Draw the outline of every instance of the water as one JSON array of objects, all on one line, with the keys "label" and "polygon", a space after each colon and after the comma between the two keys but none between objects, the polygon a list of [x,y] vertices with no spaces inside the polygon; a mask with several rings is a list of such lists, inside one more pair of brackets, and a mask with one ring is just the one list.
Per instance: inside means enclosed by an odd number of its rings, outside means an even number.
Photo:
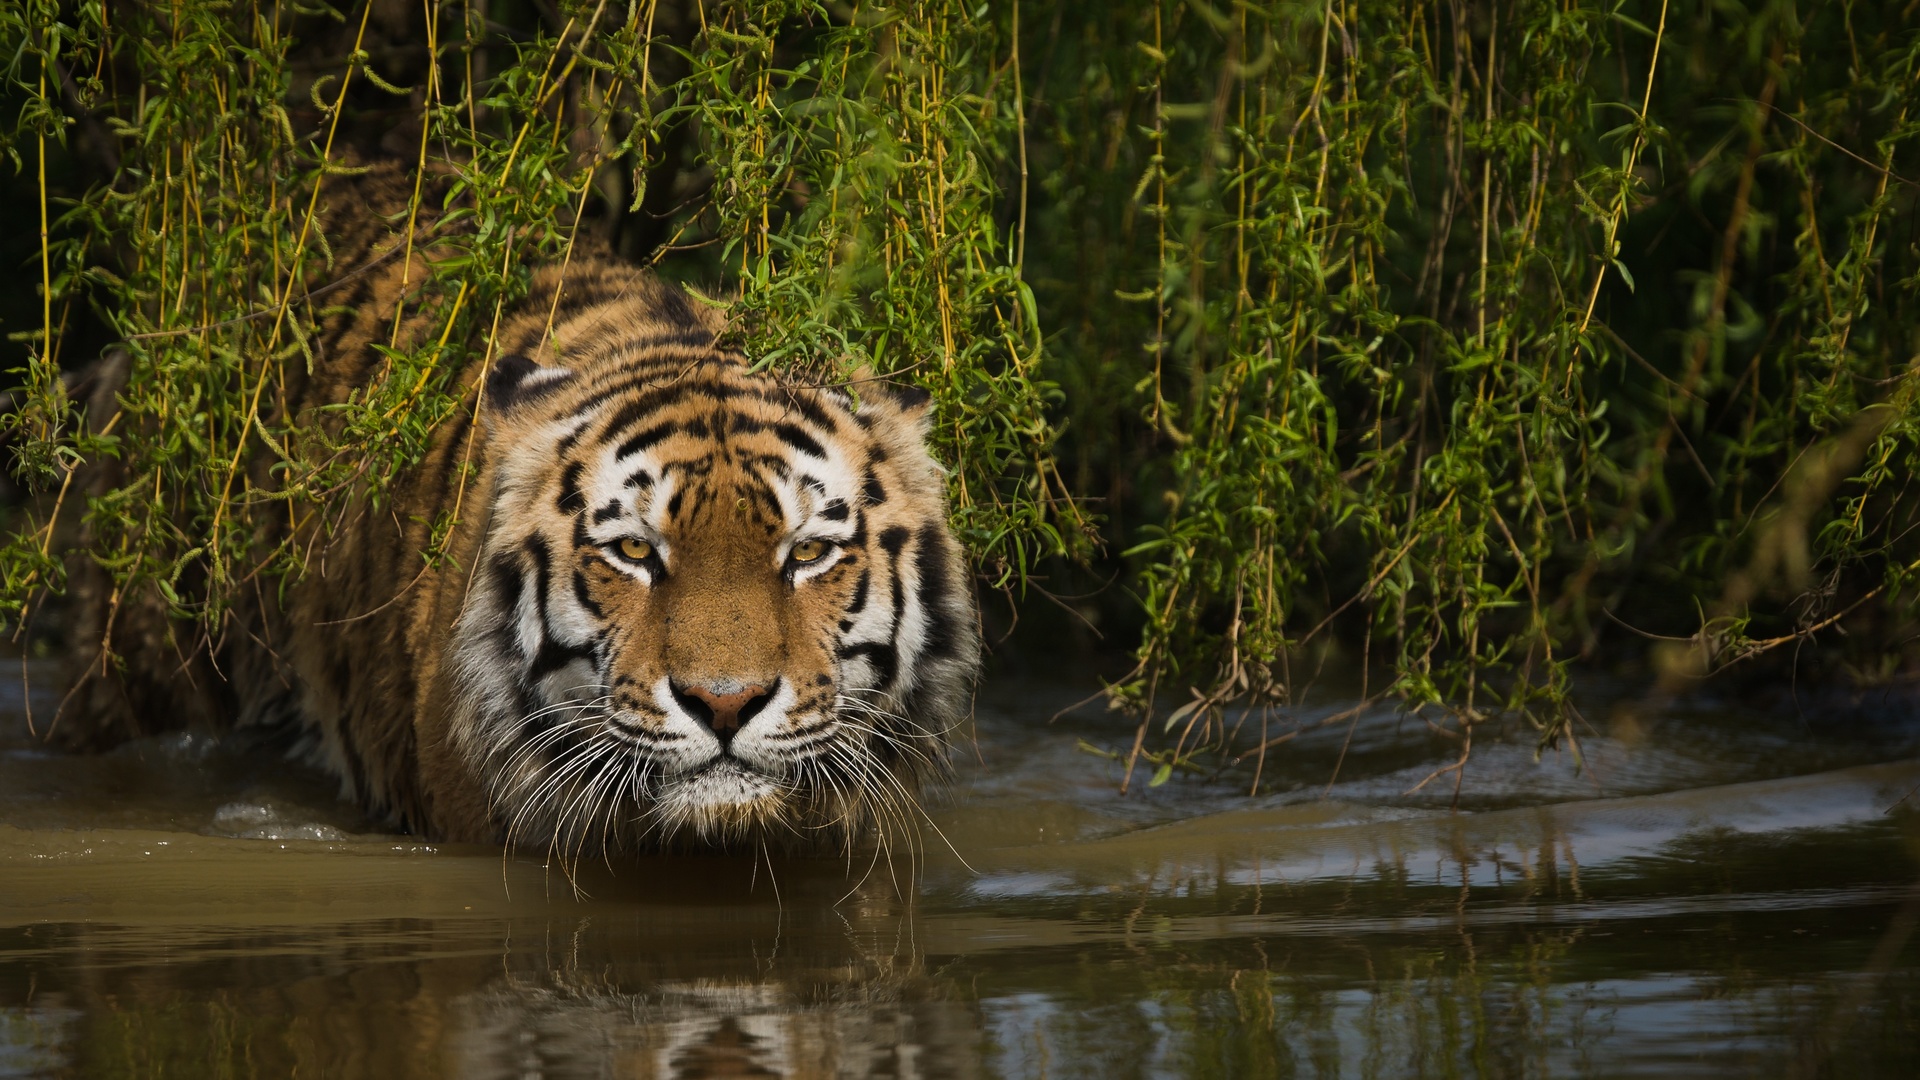
[{"label": "water", "polygon": [[1406,794],[1459,750],[1417,721],[1380,713],[1299,737],[1266,761],[1267,794],[1245,798],[1245,778],[1186,777],[1119,799],[1116,765],[1077,746],[1124,747],[1123,722],[1095,714],[1046,725],[1070,688],[991,683],[954,792],[935,808],[921,857],[869,862],[656,857],[560,870],[535,859],[382,835],[273,753],[176,735],[87,759],[47,754],[27,739],[15,685],[0,721],[0,1076],[911,1077],[1916,1076],[1920,1063],[1920,709],[1908,693],[1771,704],[1656,706],[1589,697],[1580,766],[1562,752],[1535,761],[1527,733],[1482,731],[1456,801],[1451,775]]}]

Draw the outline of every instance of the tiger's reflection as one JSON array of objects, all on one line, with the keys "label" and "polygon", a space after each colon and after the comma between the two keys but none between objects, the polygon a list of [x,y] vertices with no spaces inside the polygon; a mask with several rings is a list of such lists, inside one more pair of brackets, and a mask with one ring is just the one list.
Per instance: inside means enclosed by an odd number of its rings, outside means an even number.
[{"label": "tiger's reflection", "polygon": [[0,1077],[18,1075],[21,1061],[48,1064],[28,1074],[523,1078],[960,1078],[981,1075],[989,1041],[973,994],[929,965],[913,918],[888,877],[873,874],[850,896],[834,868],[780,867],[784,906],[750,892],[752,868],[715,860],[655,860],[647,876],[585,881],[600,898],[588,904],[565,894],[553,902],[570,914],[532,915],[545,899],[522,893],[523,916],[379,920],[266,926],[53,924],[16,932],[10,965],[7,932],[0,928]]},{"label": "tiger's reflection", "polygon": [[533,986],[510,980],[463,998],[454,1010],[452,1074],[473,1077],[573,1076],[689,1080],[748,1078],[934,1078],[979,1076],[979,1019],[965,1003],[941,999],[925,978],[876,979],[819,980],[802,985],[774,980],[665,982],[640,993]]}]

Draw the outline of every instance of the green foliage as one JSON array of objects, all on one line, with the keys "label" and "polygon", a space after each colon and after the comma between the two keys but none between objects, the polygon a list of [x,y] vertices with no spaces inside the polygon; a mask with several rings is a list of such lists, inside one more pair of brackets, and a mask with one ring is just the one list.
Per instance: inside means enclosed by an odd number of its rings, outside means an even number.
[{"label": "green foliage", "polygon": [[1335,636],[1391,671],[1362,689],[1444,709],[1469,747],[1473,722],[1495,711],[1531,718],[1546,741],[1567,736],[1569,663],[1642,649],[1622,625],[1684,639],[1652,650],[1658,674],[1671,681],[1805,637],[1869,594],[1895,622],[1911,597],[1916,335],[1914,216],[1920,34],[1890,8],[1743,4],[1465,2],[1186,3],[1057,9],[1050,71],[1033,92],[1058,103],[1030,135],[1051,205],[1035,208],[1035,235],[1078,235],[1066,261],[1028,267],[1063,372],[1073,441],[1062,453],[1082,492],[1119,472],[1112,518],[1125,520],[1146,620],[1134,672],[1117,692],[1144,708],[1160,688],[1193,686],[1192,699],[1138,736],[1163,733],[1175,757],[1228,736],[1226,702],[1283,705],[1297,680],[1289,660]]},{"label": "green foliage", "polygon": [[[46,239],[19,253],[38,274],[11,415],[16,475],[49,493],[0,557],[7,608],[25,614],[66,566],[53,523],[77,460],[114,461],[116,481],[87,499],[85,545],[122,589],[153,587],[212,630],[239,583],[300,570],[301,552],[256,550],[259,515],[338,514],[348,492],[378,493],[457,407],[446,373],[490,348],[489,330],[535,260],[566,258],[582,229],[731,304],[735,334],[755,361],[824,380],[893,374],[929,388],[960,527],[990,584],[1017,587],[1048,556],[1125,562],[1140,632],[1135,668],[1112,691],[1145,714],[1165,690],[1192,690],[1134,743],[1165,778],[1226,738],[1230,703],[1283,707],[1302,676],[1293,662],[1333,643],[1390,669],[1361,692],[1443,709],[1469,747],[1475,720],[1506,711],[1564,737],[1570,662],[1643,651],[1625,626],[1677,639],[1651,648],[1657,674],[1676,679],[1807,637],[1849,615],[1890,636],[1908,608],[1920,555],[1907,527],[1920,427],[1914,214],[1920,183],[1920,36],[1895,9],[1755,0],[1676,6],[1661,0],[1420,0],[906,3],[429,3],[422,10],[31,0],[0,13],[11,121],[1,144],[47,213]],[[454,176],[430,272],[401,315],[432,314],[438,337],[394,344],[385,376],[318,430],[298,429],[275,405],[286,366],[304,364],[333,287],[351,277],[310,222],[330,176],[383,148]],[[81,417],[59,374],[89,361],[70,340],[123,348],[133,371],[114,418]]]}]

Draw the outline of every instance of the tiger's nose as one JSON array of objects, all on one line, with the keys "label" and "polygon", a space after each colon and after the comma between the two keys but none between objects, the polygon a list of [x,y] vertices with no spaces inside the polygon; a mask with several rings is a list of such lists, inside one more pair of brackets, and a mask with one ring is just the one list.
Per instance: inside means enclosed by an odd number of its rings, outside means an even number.
[{"label": "tiger's nose", "polygon": [[745,685],[735,682],[706,685],[670,682],[670,688],[678,704],[709,727],[725,743],[745,724],[764,708],[772,696],[772,689],[756,684]]}]

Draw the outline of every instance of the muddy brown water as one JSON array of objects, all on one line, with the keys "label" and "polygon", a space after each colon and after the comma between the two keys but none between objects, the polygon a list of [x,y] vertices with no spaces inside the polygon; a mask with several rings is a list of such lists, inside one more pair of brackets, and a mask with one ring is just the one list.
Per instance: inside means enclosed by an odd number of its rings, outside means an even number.
[{"label": "muddy brown water", "polygon": [[1120,799],[1116,765],[1077,745],[1124,746],[1123,721],[1094,714],[1045,723],[1078,687],[989,683],[955,789],[932,807],[921,858],[874,864],[826,859],[638,858],[562,872],[538,859],[379,834],[271,748],[177,734],[86,759],[48,753],[28,738],[17,679],[0,708],[0,1077],[1228,1077],[1920,1075],[1920,706],[1910,691],[1753,706],[1707,702],[1653,709],[1590,698],[1581,764],[1562,751],[1535,760],[1528,735],[1481,739],[1462,783],[1407,791],[1458,751],[1417,722],[1382,712],[1290,744],[1266,763],[1272,791],[1246,799],[1244,778],[1187,777]]}]

